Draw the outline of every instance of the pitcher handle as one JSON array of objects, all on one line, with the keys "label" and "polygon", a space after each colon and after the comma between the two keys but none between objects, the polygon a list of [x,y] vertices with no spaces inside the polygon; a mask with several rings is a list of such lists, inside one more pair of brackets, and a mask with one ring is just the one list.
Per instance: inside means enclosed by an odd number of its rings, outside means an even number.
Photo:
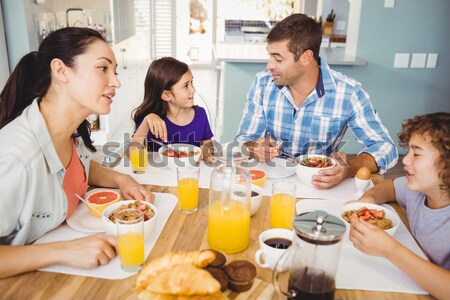
[{"label": "pitcher handle", "polygon": [[294,290],[289,290],[283,291],[280,286],[279,282],[279,278],[280,274],[285,272],[289,270],[289,268],[287,264],[287,261],[290,256],[289,252],[289,248],[279,259],[276,263],[272,275],[272,281],[274,286],[277,291],[278,292],[288,297],[289,298],[294,298],[297,296],[297,292]]}]

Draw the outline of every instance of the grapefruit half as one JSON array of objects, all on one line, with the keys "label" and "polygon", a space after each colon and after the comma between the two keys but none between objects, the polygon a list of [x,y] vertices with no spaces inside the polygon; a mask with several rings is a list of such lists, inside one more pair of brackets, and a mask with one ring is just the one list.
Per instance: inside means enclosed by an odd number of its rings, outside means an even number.
[{"label": "grapefruit half", "polygon": [[258,186],[262,187],[266,181],[267,177],[265,172],[263,170],[253,169],[249,171],[251,175],[252,180],[252,184],[258,185]]},{"label": "grapefruit half", "polygon": [[[93,193],[89,195],[86,199],[87,201],[101,213],[107,207],[112,204],[120,201],[120,195],[118,192],[109,190],[102,190]],[[93,208],[88,205],[87,206],[88,210],[95,216],[100,218],[102,216],[93,209]]]}]

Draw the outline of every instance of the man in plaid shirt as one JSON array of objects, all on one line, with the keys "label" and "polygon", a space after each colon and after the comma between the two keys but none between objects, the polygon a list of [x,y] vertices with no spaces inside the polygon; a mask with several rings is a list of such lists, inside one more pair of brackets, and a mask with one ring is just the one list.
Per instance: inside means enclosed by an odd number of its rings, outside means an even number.
[{"label": "man in plaid shirt", "polygon": [[[267,36],[269,60],[265,71],[258,73],[248,95],[244,112],[236,140],[246,143],[254,157],[261,162],[266,162],[283,153],[296,156],[303,154],[323,154],[334,157],[341,163],[333,169],[321,170],[321,175],[314,176],[312,182],[317,189],[324,189],[337,185],[346,178],[355,176],[358,169],[363,166],[368,167],[372,173],[378,172],[382,174],[395,165],[398,159],[397,150],[387,130],[382,124],[370,101],[368,94],[363,90],[360,83],[333,70],[318,56],[322,37],[321,28],[314,20],[303,14],[293,14],[276,24]],[[336,152],[348,126],[359,143],[364,147],[356,157],[348,160],[343,152]]]}]

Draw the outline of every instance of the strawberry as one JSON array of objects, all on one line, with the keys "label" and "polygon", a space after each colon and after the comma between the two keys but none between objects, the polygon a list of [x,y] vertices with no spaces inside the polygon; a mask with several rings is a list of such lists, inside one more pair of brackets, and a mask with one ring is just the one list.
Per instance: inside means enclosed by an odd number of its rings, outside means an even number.
[{"label": "strawberry", "polygon": [[171,150],[168,150],[167,152],[167,156],[170,157],[175,157],[175,152]]},{"label": "strawberry", "polygon": [[357,213],[358,217],[359,216],[367,215],[367,213],[370,213],[369,209],[366,208],[362,210]]},{"label": "strawberry", "polygon": [[361,219],[365,221],[369,220],[371,217],[370,213],[369,215],[366,215],[360,216],[360,220]]},{"label": "strawberry", "polygon": [[147,205],[145,204],[140,205],[138,208],[140,211],[145,211],[147,209]]},{"label": "strawberry", "polygon": [[381,210],[377,211],[378,210],[374,210],[372,213],[376,218],[381,219],[384,217],[385,212]]}]

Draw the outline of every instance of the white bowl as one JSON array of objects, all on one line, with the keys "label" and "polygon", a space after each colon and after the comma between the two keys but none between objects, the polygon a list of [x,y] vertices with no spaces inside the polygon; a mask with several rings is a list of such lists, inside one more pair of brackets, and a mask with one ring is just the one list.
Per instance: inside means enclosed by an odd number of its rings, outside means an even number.
[{"label": "white bowl", "polygon": [[256,212],[257,212],[261,205],[263,196],[263,189],[257,185],[253,184],[251,186],[251,191],[256,193],[259,194],[252,197],[251,198],[251,206],[250,213],[252,217]]},{"label": "white bowl", "polygon": [[[152,204],[146,201],[142,201],[149,207],[152,209],[155,214],[153,217],[145,221],[144,222],[144,238],[147,239],[151,234],[156,226],[158,214],[158,209]],[[103,215],[107,218],[111,215],[113,211],[117,209],[122,205],[127,205],[134,202],[136,200],[123,200],[109,206],[103,211]],[[103,217],[102,220],[103,224],[106,234],[117,236],[117,230],[116,225],[112,223],[107,221]]]},{"label": "white bowl", "polygon": [[[319,171],[322,170],[330,169],[336,166],[336,162],[333,158],[326,156],[322,155],[310,154],[305,154],[307,155],[302,155],[296,158],[296,164],[295,169],[297,176],[303,184],[308,185],[306,186],[314,187],[311,182],[312,182],[312,177],[315,175],[319,174]],[[332,161],[332,166],[326,167],[324,168],[310,167],[302,165],[300,162],[304,160],[313,157],[323,158],[327,158]]]},{"label": "white bowl", "polygon": [[188,152],[193,151],[197,153],[192,156],[183,157],[179,158],[173,157],[168,157],[162,153],[169,149],[169,148],[165,146],[160,147],[158,151],[161,161],[164,165],[172,168],[190,166],[195,166],[200,159],[201,155],[201,148],[193,145],[179,143],[177,144],[172,144],[169,146],[177,151],[181,151]]},{"label": "white bowl", "polygon": [[392,221],[392,225],[393,227],[389,229],[386,229],[385,232],[392,236],[395,234],[401,221],[400,218],[396,212],[392,209],[392,210],[383,206],[378,205],[369,203],[354,202],[356,203],[351,203],[343,205],[340,211],[340,218],[343,220],[347,227],[347,232],[349,232],[351,224],[346,221],[342,218],[343,213],[349,211],[353,210],[357,211],[363,207],[365,207],[369,209],[382,210],[385,212],[385,218],[389,219]]}]

